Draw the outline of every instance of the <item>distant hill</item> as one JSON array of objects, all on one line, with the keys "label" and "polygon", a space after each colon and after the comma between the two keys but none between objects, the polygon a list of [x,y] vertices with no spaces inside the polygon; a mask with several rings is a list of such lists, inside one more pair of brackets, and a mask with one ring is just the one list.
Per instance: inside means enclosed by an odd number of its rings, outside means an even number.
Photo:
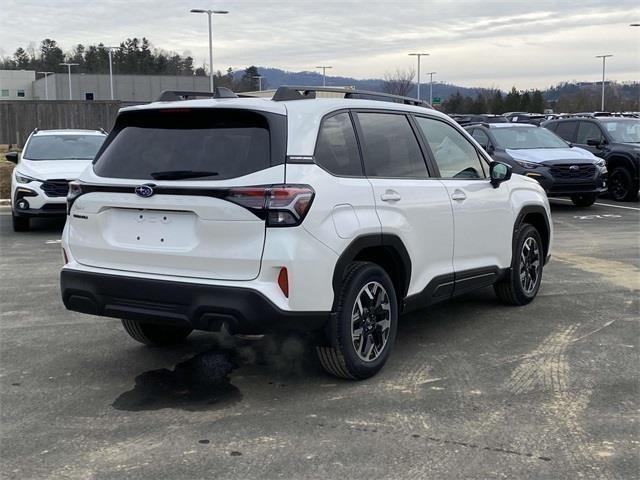
[{"label": "distant hill", "polygon": [[[322,86],[322,75],[317,72],[308,71],[296,72],[292,72],[274,68],[262,67],[258,67],[259,74],[264,77],[262,81],[263,89],[274,89],[282,85]],[[359,89],[374,91],[382,91],[383,79],[356,79],[351,77],[335,76],[326,75],[326,86],[353,86]],[[440,97],[443,101],[458,91],[465,96],[475,96],[481,92],[487,92],[487,89],[462,87],[450,84],[438,83],[434,82],[433,89],[433,97]],[[421,97],[428,101],[429,91],[429,83],[421,83]],[[242,77],[243,72],[239,71],[234,73],[237,80]],[[415,87],[410,95],[415,96]]]}]

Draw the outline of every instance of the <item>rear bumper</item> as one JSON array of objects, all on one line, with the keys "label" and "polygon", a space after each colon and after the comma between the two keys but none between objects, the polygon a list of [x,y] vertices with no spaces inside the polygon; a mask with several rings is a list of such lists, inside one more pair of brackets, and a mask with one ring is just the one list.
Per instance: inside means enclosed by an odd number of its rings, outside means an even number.
[{"label": "rear bumper", "polygon": [[80,271],[64,268],[61,273],[61,289],[63,302],[67,309],[89,314],[161,324],[188,325],[197,330],[217,331],[226,323],[230,333],[257,334],[284,331],[313,331],[322,328],[329,318],[329,312],[299,312],[282,310],[258,291],[246,288],[147,279]]}]

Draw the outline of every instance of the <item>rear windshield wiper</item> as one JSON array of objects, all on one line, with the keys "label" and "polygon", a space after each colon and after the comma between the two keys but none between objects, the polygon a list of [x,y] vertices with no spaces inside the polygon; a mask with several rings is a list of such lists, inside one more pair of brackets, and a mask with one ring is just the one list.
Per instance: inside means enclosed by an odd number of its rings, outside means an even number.
[{"label": "rear windshield wiper", "polygon": [[171,170],[169,171],[151,172],[150,175],[153,179],[158,180],[172,180],[194,178],[213,176],[217,176],[219,172],[207,171],[185,170]]}]

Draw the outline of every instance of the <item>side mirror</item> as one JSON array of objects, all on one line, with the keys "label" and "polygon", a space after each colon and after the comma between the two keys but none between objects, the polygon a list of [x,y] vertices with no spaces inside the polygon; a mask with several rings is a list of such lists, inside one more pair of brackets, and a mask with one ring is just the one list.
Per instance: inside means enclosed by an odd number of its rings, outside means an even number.
[{"label": "side mirror", "polygon": [[601,143],[599,140],[593,139],[588,139],[586,143],[587,143],[588,146],[599,147]]},{"label": "side mirror", "polygon": [[6,160],[15,164],[17,164],[19,156],[18,157],[18,152],[9,152],[5,154],[5,156]]},{"label": "side mirror", "polygon": [[485,148],[484,146],[485,151],[490,155],[493,155],[495,152],[495,148],[492,144],[488,144]]},{"label": "side mirror", "polygon": [[490,165],[490,178],[491,184],[494,188],[498,188],[501,183],[510,179],[512,175],[512,170],[511,166],[501,162],[493,161]]}]

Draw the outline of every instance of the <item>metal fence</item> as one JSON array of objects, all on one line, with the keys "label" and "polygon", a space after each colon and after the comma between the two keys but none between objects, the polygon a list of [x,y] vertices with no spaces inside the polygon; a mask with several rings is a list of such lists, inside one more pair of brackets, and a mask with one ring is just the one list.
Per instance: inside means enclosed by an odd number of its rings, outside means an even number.
[{"label": "metal fence", "polygon": [[29,135],[35,128],[44,129],[62,129],[66,128],[95,129],[103,128],[108,131],[112,127],[119,108],[136,103],[115,101],[36,101],[25,100],[21,101],[0,101],[0,144],[10,144],[22,146]]}]

